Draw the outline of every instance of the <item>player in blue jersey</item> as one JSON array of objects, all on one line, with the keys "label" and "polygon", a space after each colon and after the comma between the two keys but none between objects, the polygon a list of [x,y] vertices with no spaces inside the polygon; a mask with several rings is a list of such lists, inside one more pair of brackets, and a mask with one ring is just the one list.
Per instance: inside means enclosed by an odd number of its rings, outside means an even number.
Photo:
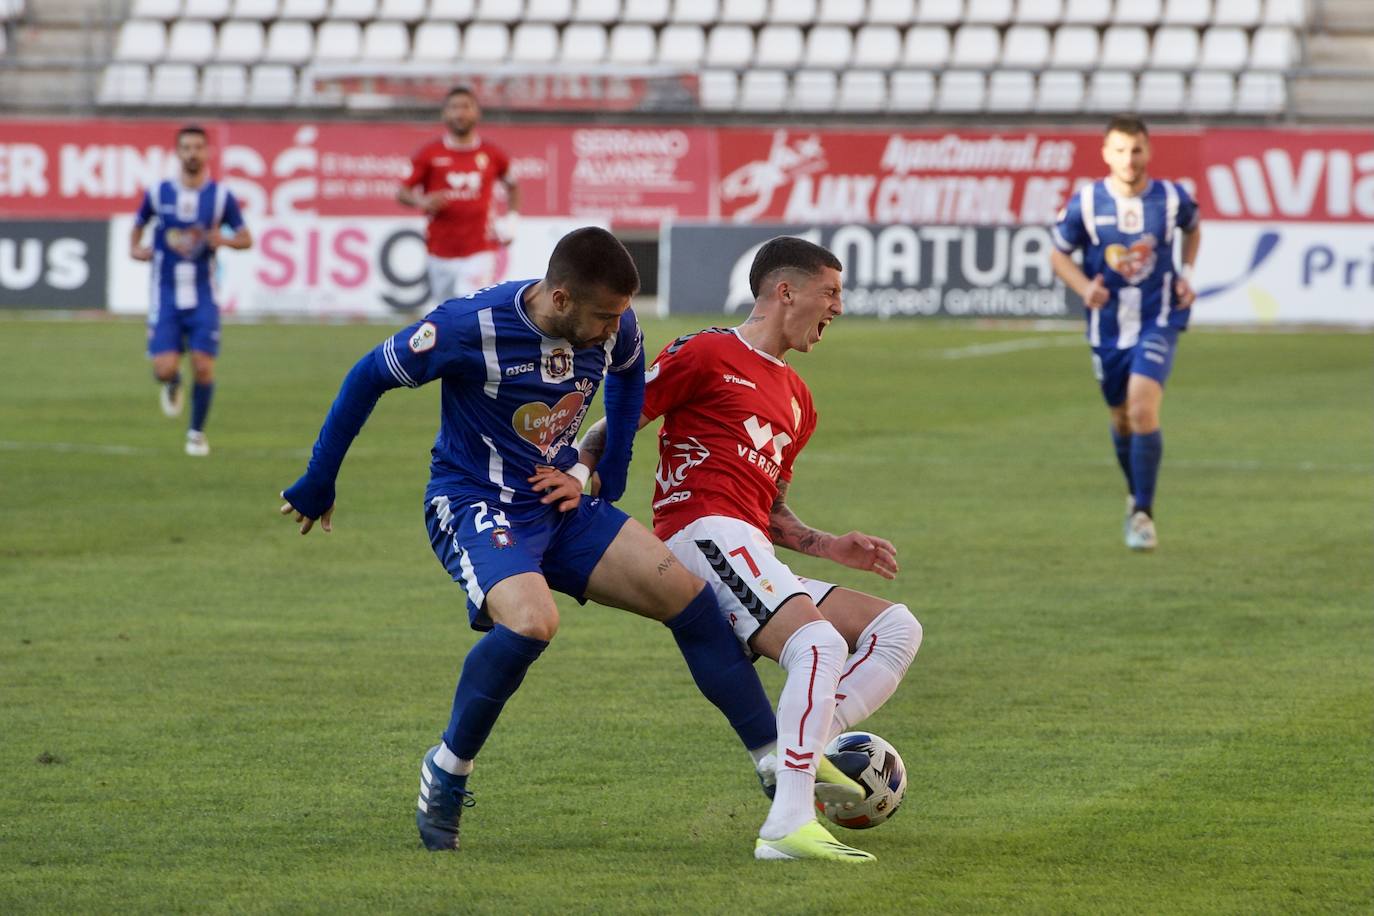
[{"label": "player in blue jersey", "polygon": [[[768,698],[708,587],[683,567],[650,531],[607,502],[622,495],[644,393],[643,343],[630,302],[639,278],[626,249],[606,230],[584,227],[565,236],[556,246],[543,279],[499,284],[444,304],[365,355],[350,371],[324,423],[306,473],[283,494],[282,514],[295,517],[303,535],[317,522],[331,531],[336,476],[347,449],[384,391],[441,380],[441,411],[425,502],[427,530],[436,556],[465,594],[470,624],[485,633],[464,658],[447,729],[423,759],[416,825],[428,849],[457,849],[460,814],[473,800],[467,784],[476,756],[505,704],[558,629],[559,613],[550,590],[657,619],[669,626],[700,690],[725,714],[747,748],[756,749],[776,741],[776,726]],[[603,377],[606,383],[607,445],[601,468],[601,499],[580,496],[589,473],[572,442]]]},{"label": "player in blue jersey", "polygon": [[[175,147],[181,168],[178,178],[160,182],[145,191],[130,238],[130,255],[135,260],[151,262],[148,350],[157,380],[161,383],[160,399],[163,412],[169,417],[179,415],[183,406],[180,366],[182,354],[189,348],[194,379],[191,416],[185,444],[187,455],[204,456],[210,454],[204,428],[214,391],[215,363],[219,348],[219,315],[215,297],[216,250],[224,247],[242,250],[250,247],[253,240],[243,220],[237,200],[225,186],[213,180],[208,173],[208,142],[205,130],[191,124],[179,130]],[[154,222],[153,245],[143,244],[145,227]]]},{"label": "player in blue jersey", "polygon": [[[1052,262],[1057,276],[1083,299],[1087,309],[1087,338],[1092,349],[1094,370],[1111,415],[1112,436],[1117,457],[1128,484],[1125,542],[1132,550],[1152,550],[1158,545],[1153,512],[1157,477],[1163,453],[1160,411],[1165,385],[1172,367],[1180,333],[1186,329],[1195,295],[1190,280],[1200,241],[1198,206],[1179,183],[1149,178],[1150,145],[1146,126],[1138,118],[1123,116],[1111,120],[1104,137],[1103,154],[1109,177],[1082,187],[1069,201],[1054,226]],[[1070,253],[1082,249],[1082,268],[1071,259]],[[1181,267],[1175,267],[1175,238],[1179,239]]]}]

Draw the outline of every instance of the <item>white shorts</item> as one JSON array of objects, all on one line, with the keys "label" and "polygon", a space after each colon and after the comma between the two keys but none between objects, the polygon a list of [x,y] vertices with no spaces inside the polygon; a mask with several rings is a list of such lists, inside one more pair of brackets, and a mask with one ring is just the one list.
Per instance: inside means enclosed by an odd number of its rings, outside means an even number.
[{"label": "white shorts", "polygon": [[748,648],[748,641],[777,611],[787,600],[798,595],[806,595],[817,605],[835,588],[834,584],[795,575],[775,554],[772,542],[755,527],[739,519],[719,516],[709,516],[694,521],[670,537],[665,543],[685,568],[704,579],[713,590],[738,639]]},{"label": "white shorts", "polygon": [[483,251],[467,257],[453,258],[441,258],[433,255],[429,256],[427,269],[430,286],[431,298],[440,304],[452,298],[463,296],[494,284],[496,280],[496,251]]}]

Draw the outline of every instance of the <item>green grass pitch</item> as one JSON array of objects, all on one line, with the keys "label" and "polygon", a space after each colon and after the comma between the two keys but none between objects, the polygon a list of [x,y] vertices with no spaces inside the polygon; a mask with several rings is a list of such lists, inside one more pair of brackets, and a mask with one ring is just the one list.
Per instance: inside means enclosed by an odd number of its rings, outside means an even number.
[{"label": "green grass pitch", "polygon": [[[295,479],[343,373],[386,329],[367,326],[227,326],[206,461],[181,454],[182,424],[159,415],[136,321],[35,321],[0,317],[0,912],[797,913],[1369,913],[1374,906],[1374,501],[1374,369],[1370,335],[1192,332],[1185,337],[1165,405],[1158,553],[1131,556],[1120,543],[1123,489],[1085,347],[1075,332],[844,320],[794,363],[815,391],[821,428],[799,462],[790,500],[804,520],[830,530],[862,529],[895,541],[904,570],[895,584],[800,557],[796,569],[906,601],[923,621],[927,639],[901,691],[868,725],[903,752],[911,779],[904,810],[878,830],[840,834],[880,857],[872,868],[754,862],[750,849],[766,809],[744,754],[718,714],[697,695],[667,632],[645,619],[562,600],[562,630],[510,705],[480,759],[459,855],[422,851],[413,824],[419,757],[443,729],[460,660],[473,641],[457,590],[431,555],[421,503],[439,388],[388,393],[344,465],[333,534],[302,537],[276,513],[278,491]],[[653,438],[641,435],[626,508],[645,518],[653,464]],[[651,353],[691,323],[646,321]]]}]

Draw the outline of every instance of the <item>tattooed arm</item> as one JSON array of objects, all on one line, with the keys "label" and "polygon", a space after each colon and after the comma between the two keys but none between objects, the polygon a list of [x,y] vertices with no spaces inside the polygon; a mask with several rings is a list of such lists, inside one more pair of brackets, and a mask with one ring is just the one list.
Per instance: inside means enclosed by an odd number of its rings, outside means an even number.
[{"label": "tattooed arm", "polygon": [[825,558],[849,567],[873,572],[887,579],[894,579],[898,571],[894,546],[888,541],[856,531],[838,536],[807,526],[787,505],[785,500],[790,483],[779,478],[777,495],[770,510],[769,534],[775,544],[807,555]]}]

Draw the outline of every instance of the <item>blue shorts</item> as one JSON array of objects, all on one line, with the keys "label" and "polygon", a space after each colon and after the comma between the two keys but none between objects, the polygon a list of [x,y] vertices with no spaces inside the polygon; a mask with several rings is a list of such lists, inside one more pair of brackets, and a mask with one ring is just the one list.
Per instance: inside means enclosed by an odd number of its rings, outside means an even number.
[{"label": "blue shorts", "polygon": [[220,342],[220,323],[218,307],[212,304],[204,304],[188,309],[179,309],[171,305],[165,304],[160,307],[156,318],[150,319],[148,330],[148,356],[171,351],[183,353],[188,349],[217,356]]},{"label": "blue shorts", "polygon": [[1130,348],[1101,347],[1093,348],[1092,357],[1094,371],[1106,403],[1112,407],[1121,406],[1126,400],[1130,374],[1143,375],[1156,381],[1163,387],[1171,372],[1177,345],[1178,329],[1154,327],[1142,332],[1137,344]]},{"label": "blue shorts", "polygon": [[426,523],[434,553],[457,584],[465,589],[471,626],[478,630],[491,630],[494,624],[485,611],[486,593],[499,582],[514,575],[531,572],[541,574],[551,588],[585,603],[585,589],[593,570],[630,516],[603,500],[584,496],[576,509],[565,512],[544,505],[517,512],[498,503],[455,496],[436,496],[426,504]]}]

